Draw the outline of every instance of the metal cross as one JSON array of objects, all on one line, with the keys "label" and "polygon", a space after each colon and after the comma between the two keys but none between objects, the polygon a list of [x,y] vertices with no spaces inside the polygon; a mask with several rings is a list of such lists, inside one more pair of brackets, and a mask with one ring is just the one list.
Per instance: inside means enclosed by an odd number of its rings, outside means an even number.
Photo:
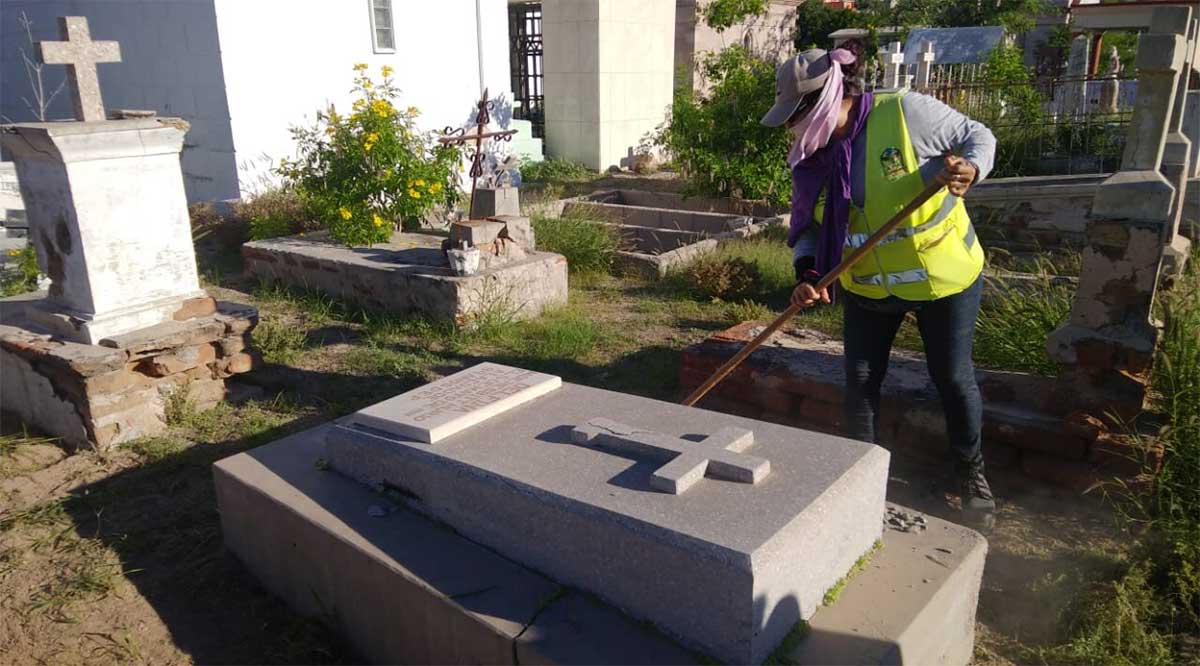
[{"label": "metal cross", "polygon": [[67,64],[68,81],[76,118],[86,122],[106,120],[97,74],[96,63],[121,62],[119,42],[113,41],[92,41],[86,17],[69,16],[58,18],[60,33],[64,41],[57,42],[41,41],[36,44],[40,60],[46,64]]},{"label": "metal cross", "polygon": [[753,433],[748,430],[730,427],[723,428],[697,443],[626,425],[607,419],[597,418],[573,429],[572,440],[577,444],[608,447],[635,454],[669,461],[653,473],[650,480],[651,488],[668,494],[681,494],[704,476],[742,483],[756,484],[770,473],[769,460],[741,453],[753,444]]},{"label": "metal cross", "polygon": [[477,105],[477,114],[474,133],[468,133],[466,128],[454,128],[448,125],[443,131],[444,136],[438,139],[444,145],[468,145],[473,142],[474,146],[469,156],[471,160],[470,174],[472,181],[471,195],[468,211],[468,216],[473,208],[473,202],[478,178],[483,174],[483,157],[482,146],[485,139],[492,139],[496,141],[511,141],[512,136],[516,134],[518,130],[506,130],[495,132],[487,132],[486,127],[490,121],[490,111],[494,109],[494,103],[489,100],[486,87]]}]

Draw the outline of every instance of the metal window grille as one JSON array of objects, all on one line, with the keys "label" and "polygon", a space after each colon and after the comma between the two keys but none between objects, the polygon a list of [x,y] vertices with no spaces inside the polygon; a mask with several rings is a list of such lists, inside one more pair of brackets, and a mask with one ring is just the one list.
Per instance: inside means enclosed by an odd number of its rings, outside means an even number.
[{"label": "metal window grille", "polygon": [[514,110],[514,117],[531,121],[533,137],[544,137],[543,51],[542,36],[542,6],[540,2],[522,2],[509,4],[509,19],[511,84],[515,99],[520,104]]},{"label": "metal window grille", "polygon": [[374,50],[378,52],[390,52],[395,50],[394,24],[391,0],[369,0],[373,45]]}]

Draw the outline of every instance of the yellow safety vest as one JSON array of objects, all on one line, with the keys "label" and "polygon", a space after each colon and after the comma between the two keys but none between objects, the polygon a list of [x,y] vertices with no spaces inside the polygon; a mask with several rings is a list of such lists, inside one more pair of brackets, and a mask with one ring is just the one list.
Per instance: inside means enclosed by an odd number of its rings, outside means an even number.
[{"label": "yellow safety vest", "polygon": [[[982,271],[984,256],[961,198],[950,196],[944,188],[903,221],[870,252],[841,276],[842,287],[864,297],[879,299],[892,295],[911,301],[927,301],[959,293],[974,283]],[[908,131],[900,101],[903,93],[883,93],[874,95],[874,104],[867,122],[864,208],[860,209],[852,204],[844,256],[848,255],[925,188]]]}]

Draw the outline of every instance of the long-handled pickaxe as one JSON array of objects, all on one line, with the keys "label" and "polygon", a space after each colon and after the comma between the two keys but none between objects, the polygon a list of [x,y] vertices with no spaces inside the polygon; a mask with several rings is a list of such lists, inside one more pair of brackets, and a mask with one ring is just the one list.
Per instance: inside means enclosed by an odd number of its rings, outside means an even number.
[{"label": "long-handled pickaxe", "polygon": [[[940,183],[934,182],[929,185],[915,198],[868,238],[865,242],[826,274],[814,287],[817,292],[832,285],[838,277],[874,248],[878,243],[943,187]],[[736,354],[719,368],[683,401],[683,405],[692,406],[702,398],[717,384],[729,374],[756,349],[764,343],[773,333],[800,312],[801,306],[793,304]]]}]

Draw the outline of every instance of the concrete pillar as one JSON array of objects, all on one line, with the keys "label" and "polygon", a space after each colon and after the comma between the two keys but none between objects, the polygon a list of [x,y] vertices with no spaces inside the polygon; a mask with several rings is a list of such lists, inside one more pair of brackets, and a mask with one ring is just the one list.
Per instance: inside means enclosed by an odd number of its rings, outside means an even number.
[{"label": "concrete pillar", "polygon": [[1192,7],[1183,5],[1157,8],[1153,13],[1149,32],[1160,34],[1176,33],[1185,36],[1183,73],[1177,77],[1176,92],[1171,109],[1171,113],[1160,170],[1169,183],[1175,188],[1175,197],[1165,233],[1169,243],[1177,233],[1186,192],[1191,154],[1191,141],[1184,131],[1185,104],[1187,97],[1188,78],[1187,73],[1195,62],[1197,41],[1197,22]]},{"label": "concrete pillar", "polygon": [[546,150],[549,155],[576,161],[601,171],[613,166],[628,166],[641,139],[665,120],[672,98],[675,15],[674,0],[643,0],[633,3],[622,0],[546,0],[543,4],[544,81],[546,118]]},{"label": "concrete pillar", "polygon": [[1049,355],[1059,363],[1063,400],[1079,401],[1081,407],[1130,415],[1141,409],[1145,394],[1146,375],[1152,360],[1158,332],[1150,317],[1176,190],[1159,171],[1185,56],[1186,41],[1183,35],[1172,32],[1147,32],[1140,37],[1137,58],[1138,94],[1120,170],[1100,185],[1092,205],[1079,282],[1069,322],[1052,333],[1046,342]]}]

